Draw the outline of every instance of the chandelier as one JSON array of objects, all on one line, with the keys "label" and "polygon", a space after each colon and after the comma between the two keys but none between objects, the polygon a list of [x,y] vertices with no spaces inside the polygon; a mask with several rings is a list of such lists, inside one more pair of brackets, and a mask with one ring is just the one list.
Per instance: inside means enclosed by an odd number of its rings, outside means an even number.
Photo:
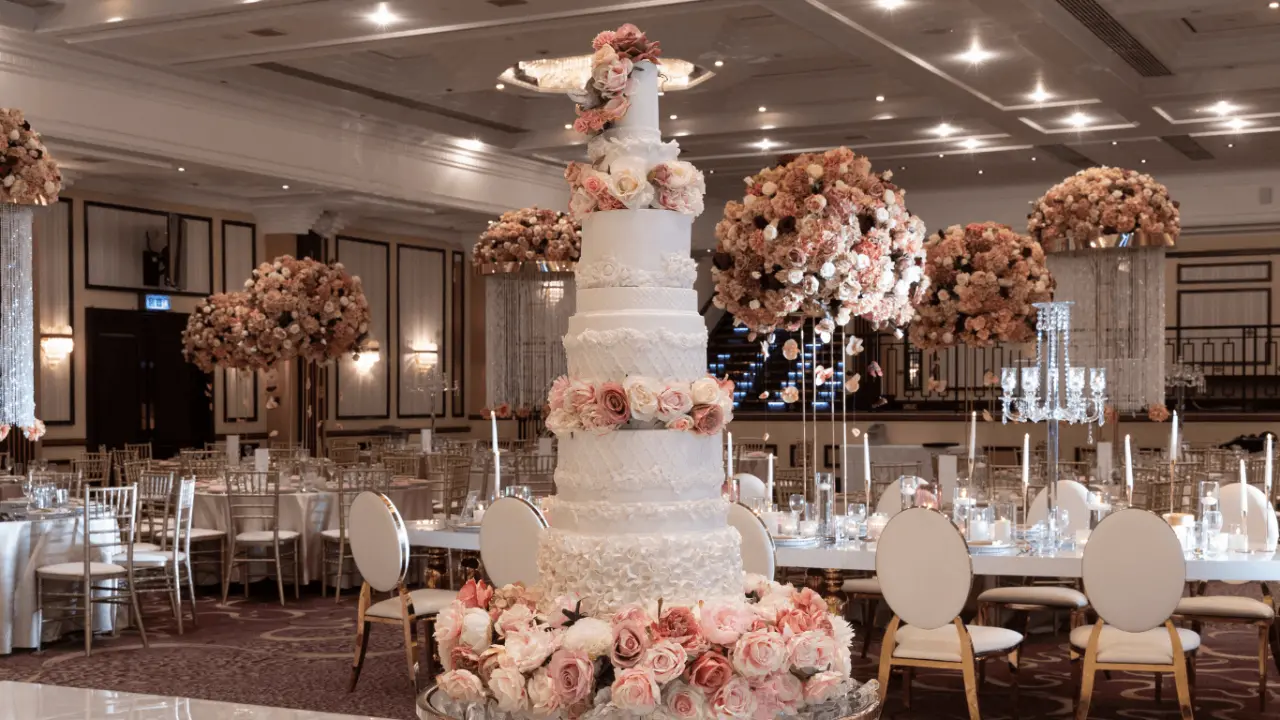
[{"label": "chandelier", "polygon": [[[504,83],[508,83],[538,92],[551,93],[563,93],[580,90],[591,76],[592,54],[522,61],[503,71],[498,79]],[[659,69],[659,90],[664,92],[685,90],[697,86],[716,74],[691,62],[675,58],[663,57]]]}]

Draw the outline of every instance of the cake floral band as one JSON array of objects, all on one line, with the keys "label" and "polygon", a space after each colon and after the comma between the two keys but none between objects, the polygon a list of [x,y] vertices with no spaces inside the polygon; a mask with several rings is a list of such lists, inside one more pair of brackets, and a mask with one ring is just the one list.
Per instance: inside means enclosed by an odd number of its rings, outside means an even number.
[{"label": "cake floral band", "polygon": [[630,107],[629,80],[636,64],[643,62],[658,63],[661,51],[659,42],[649,40],[634,24],[626,23],[614,31],[605,31],[598,34],[593,42],[592,72],[582,90],[570,93],[570,97],[577,103],[577,118],[573,128],[580,133],[593,136],[610,127],[626,115]]},{"label": "cake floral band", "polygon": [[577,269],[577,286],[582,289],[617,287],[655,287],[691,289],[696,281],[697,271],[696,261],[689,257],[678,253],[670,253],[662,257],[662,269],[658,272],[626,265],[612,255],[606,255],[595,261],[581,263]]},{"label": "cake floral band", "polygon": [[829,613],[826,602],[815,592],[748,575],[744,596],[696,605],[629,605],[601,618],[583,615],[577,597],[544,598],[538,591],[514,584],[497,589],[472,579],[436,620],[435,637],[445,671],[436,681],[441,692],[461,707],[489,703],[516,717],[619,718],[657,717],[685,720],[772,718],[791,715],[838,700],[850,691],[852,627],[843,618]]},{"label": "cake floral band", "polygon": [[717,435],[732,418],[734,384],[732,380],[708,376],[691,382],[665,381],[643,376],[628,376],[620,382],[593,383],[562,376],[554,381],[549,394],[549,413],[546,423],[548,429],[559,436],[580,430],[601,434],[621,429],[667,429],[703,435]]}]

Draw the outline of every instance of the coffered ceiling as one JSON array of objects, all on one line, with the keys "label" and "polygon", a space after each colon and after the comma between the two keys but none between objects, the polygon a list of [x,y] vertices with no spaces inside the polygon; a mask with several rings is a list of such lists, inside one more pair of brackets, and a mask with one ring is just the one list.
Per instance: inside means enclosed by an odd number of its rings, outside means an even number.
[{"label": "coffered ceiling", "polygon": [[584,155],[581,139],[565,127],[574,117],[569,100],[508,85],[499,90],[498,75],[519,61],[582,54],[596,31],[630,21],[661,41],[664,52],[715,72],[714,77],[690,90],[665,94],[663,132],[678,139],[686,157],[709,173],[714,197],[736,196],[741,176],[774,162],[780,154],[845,144],[870,156],[878,169],[892,167],[905,187],[943,188],[1055,181],[1079,168],[1099,163],[1140,168],[1156,174],[1226,172],[1275,166],[1280,147],[1280,8],[1265,0],[644,0],[608,3],[568,0],[10,0],[0,4],[0,21],[94,52],[124,58],[257,94],[322,102],[350,113],[493,146],[555,166]]}]

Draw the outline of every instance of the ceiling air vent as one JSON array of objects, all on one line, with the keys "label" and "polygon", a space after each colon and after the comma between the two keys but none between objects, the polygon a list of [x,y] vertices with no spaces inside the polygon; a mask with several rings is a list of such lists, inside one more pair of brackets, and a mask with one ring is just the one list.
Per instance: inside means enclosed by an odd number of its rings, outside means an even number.
[{"label": "ceiling air vent", "polygon": [[1095,0],[1057,0],[1058,4],[1066,10],[1138,73],[1144,77],[1170,76],[1174,73],[1148,50]]},{"label": "ceiling air vent", "polygon": [[271,38],[283,36],[287,34],[283,31],[272,28],[262,28],[248,31],[248,34],[264,38]]},{"label": "ceiling air vent", "polygon": [[1161,136],[1161,139],[1170,146],[1181,153],[1189,159],[1196,161],[1211,160],[1216,158],[1202,145],[1197,141],[1188,135],[1183,135],[1165,136]]},{"label": "ceiling air vent", "polygon": [[1038,150],[1049,154],[1057,159],[1069,164],[1080,169],[1085,169],[1097,166],[1099,164],[1081,153],[1065,145],[1056,144],[1054,145],[1045,145],[1037,146]]}]

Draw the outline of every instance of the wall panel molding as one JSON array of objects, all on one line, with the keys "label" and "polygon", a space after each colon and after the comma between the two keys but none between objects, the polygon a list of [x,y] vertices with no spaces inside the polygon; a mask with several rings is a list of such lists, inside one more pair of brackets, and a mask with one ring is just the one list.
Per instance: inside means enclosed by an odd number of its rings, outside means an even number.
[{"label": "wall panel molding", "polygon": [[395,383],[397,390],[397,417],[402,418],[445,417],[448,400],[447,392],[436,396],[432,405],[430,395],[416,389],[415,353],[425,350],[428,343],[435,343],[436,367],[448,372],[451,344],[448,331],[449,317],[446,312],[448,297],[446,250],[398,243],[397,247],[396,340],[393,347],[388,347],[387,361],[395,363]]},{"label": "wall panel molding", "polygon": [[336,239],[336,259],[344,264],[349,273],[360,277],[371,311],[370,336],[381,345],[380,358],[366,374],[359,373],[351,356],[345,356],[337,359],[335,377],[336,405],[336,420],[388,419],[392,416],[390,359],[392,344],[389,333],[391,304],[390,300],[392,280],[390,243],[338,235]]}]

